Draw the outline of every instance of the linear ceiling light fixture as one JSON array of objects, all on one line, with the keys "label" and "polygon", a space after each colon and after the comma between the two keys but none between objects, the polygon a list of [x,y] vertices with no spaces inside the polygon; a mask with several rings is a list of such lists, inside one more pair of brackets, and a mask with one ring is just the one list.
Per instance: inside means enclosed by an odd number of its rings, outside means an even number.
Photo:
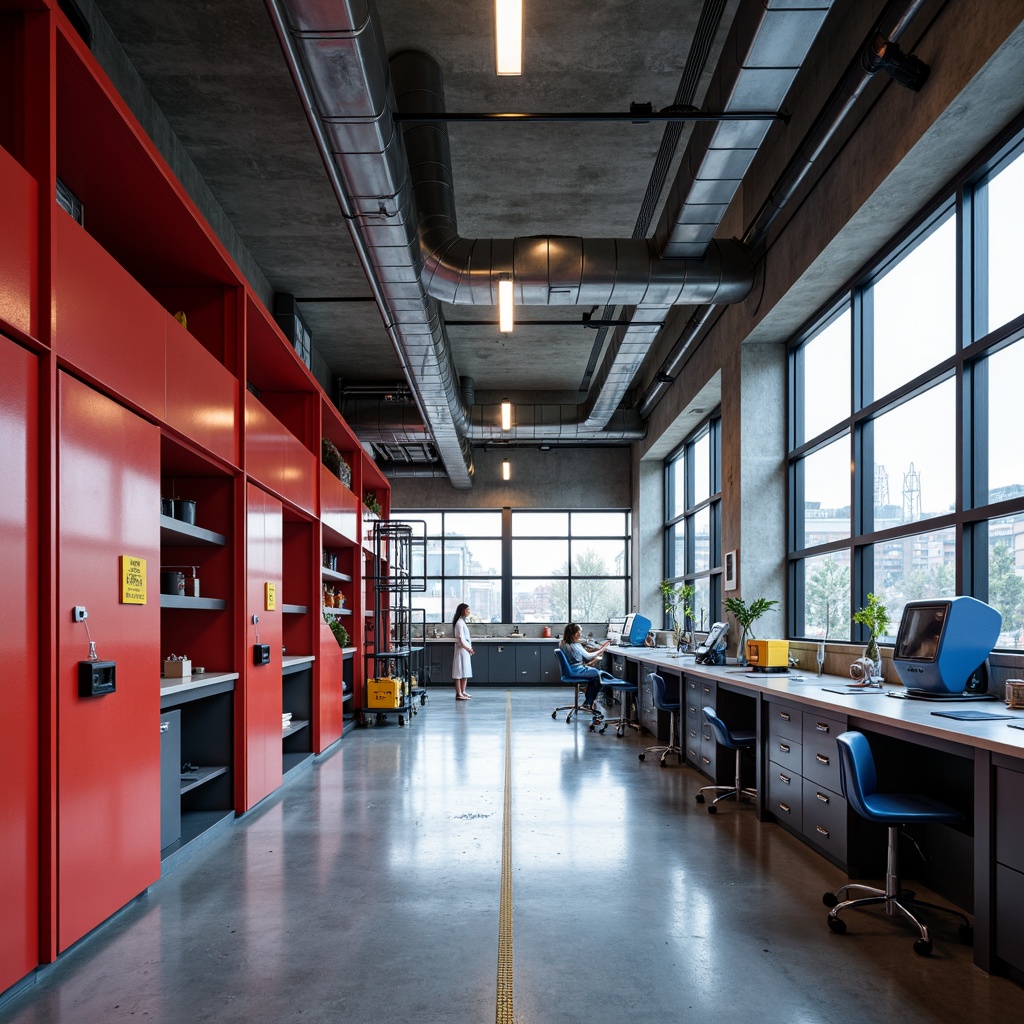
[{"label": "linear ceiling light fixture", "polygon": [[508,459],[504,459],[502,462],[502,479],[505,481],[509,481],[511,476],[510,469],[510,463]]},{"label": "linear ceiling light fixture", "polygon": [[513,305],[513,283],[510,277],[504,276],[498,280],[498,298],[499,332],[504,333],[510,333],[513,329],[514,324]]},{"label": "linear ceiling light fixture", "polygon": [[522,0],[495,0],[495,24],[496,74],[501,76],[522,74],[522,53],[523,31]]},{"label": "linear ceiling light fixture", "polygon": [[506,432],[511,430],[511,414],[512,408],[509,399],[503,399],[501,403],[501,430]]}]

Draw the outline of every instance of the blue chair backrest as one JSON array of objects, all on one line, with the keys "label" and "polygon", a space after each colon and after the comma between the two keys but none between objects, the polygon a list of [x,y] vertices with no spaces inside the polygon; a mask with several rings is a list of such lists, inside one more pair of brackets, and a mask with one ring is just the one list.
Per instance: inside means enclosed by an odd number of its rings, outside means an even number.
[{"label": "blue chair backrest", "polygon": [[702,707],[702,713],[704,718],[710,726],[718,743],[730,749],[735,749],[736,745],[732,738],[728,728],[722,720],[717,716],[716,709],[708,706]]},{"label": "blue chair backrest", "polygon": [[566,683],[575,684],[576,680],[571,674],[567,657],[560,649],[556,648],[554,651],[555,658],[558,665],[561,678],[561,681]]},{"label": "blue chair backrest", "polygon": [[652,682],[653,690],[653,699],[655,707],[663,711],[667,711],[671,712],[679,710],[680,704],[676,701],[669,700],[668,687],[663,677],[659,673],[650,672],[649,677]]},{"label": "blue chair backrest", "polygon": [[857,731],[847,731],[836,737],[839,756],[840,780],[842,793],[854,810],[863,817],[870,819],[874,816],[867,805],[867,801],[877,790],[877,776],[871,748],[865,736]]}]

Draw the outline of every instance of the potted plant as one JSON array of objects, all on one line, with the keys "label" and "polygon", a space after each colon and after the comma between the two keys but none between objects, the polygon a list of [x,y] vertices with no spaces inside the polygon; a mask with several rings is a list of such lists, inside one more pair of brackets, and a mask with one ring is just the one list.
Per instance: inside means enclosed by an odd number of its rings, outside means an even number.
[{"label": "potted plant", "polygon": [[725,608],[733,615],[741,627],[742,633],[737,655],[738,664],[746,664],[746,642],[749,637],[754,637],[752,628],[757,619],[779,603],[777,600],[760,597],[752,601],[748,606],[742,598],[731,597],[725,599],[723,603]]},{"label": "potted plant", "polygon": [[375,494],[370,491],[365,491],[363,498],[363,503],[365,507],[379,518],[382,517],[382,508]]},{"label": "potted plant", "polygon": [[324,615],[324,621],[327,623],[340,647],[344,648],[349,645],[350,641],[349,635],[346,629],[336,617]]},{"label": "potted plant", "polygon": [[329,438],[323,437],[321,445],[321,461],[326,468],[335,475],[340,477],[340,471],[343,460],[340,451]]},{"label": "potted plant", "polygon": [[674,584],[665,578],[659,585],[663,597],[665,611],[670,614],[674,642],[677,650],[681,649],[684,636],[687,630],[687,621],[692,626],[694,613],[690,603],[694,595],[694,586],[686,584]]},{"label": "potted plant", "polygon": [[853,614],[852,621],[869,629],[869,638],[865,653],[865,657],[869,659],[875,667],[875,675],[881,675],[880,668],[881,656],[877,645],[878,638],[886,635],[891,619],[886,608],[875,594],[869,592],[866,605]]}]

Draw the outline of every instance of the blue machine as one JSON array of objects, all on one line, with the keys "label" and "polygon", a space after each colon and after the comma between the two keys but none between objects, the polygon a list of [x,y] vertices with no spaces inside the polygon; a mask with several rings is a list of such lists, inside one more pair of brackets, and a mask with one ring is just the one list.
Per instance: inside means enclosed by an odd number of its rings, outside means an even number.
[{"label": "blue machine", "polygon": [[998,639],[1002,618],[998,610],[972,597],[960,596],[955,598],[912,601],[905,606],[894,648],[894,666],[909,696],[940,698],[963,695],[967,692],[983,692],[988,682],[979,687],[976,676]]},{"label": "blue machine", "polygon": [[643,646],[652,625],[651,620],[637,613],[632,613],[626,616],[622,631],[620,643],[624,646]]}]

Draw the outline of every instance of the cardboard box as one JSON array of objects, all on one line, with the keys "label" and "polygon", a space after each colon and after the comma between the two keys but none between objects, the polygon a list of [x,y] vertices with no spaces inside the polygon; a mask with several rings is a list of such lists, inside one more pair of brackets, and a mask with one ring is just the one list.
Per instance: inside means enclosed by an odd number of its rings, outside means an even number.
[{"label": "cardboard box", "polygon": [[185,660],[163,661],[163,674],[164,678],[187,678],[191,677],[192,671],[192,664],[190,659]]},{"label": "cardboard box", "polygon": [[366,707],[371,708],[394,708],[401,707],[403,702],[403,689],[401,680],[388,677],[368,679],[366,685]]}]

